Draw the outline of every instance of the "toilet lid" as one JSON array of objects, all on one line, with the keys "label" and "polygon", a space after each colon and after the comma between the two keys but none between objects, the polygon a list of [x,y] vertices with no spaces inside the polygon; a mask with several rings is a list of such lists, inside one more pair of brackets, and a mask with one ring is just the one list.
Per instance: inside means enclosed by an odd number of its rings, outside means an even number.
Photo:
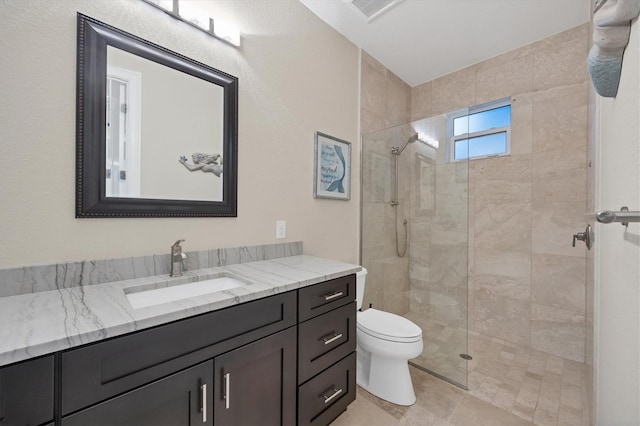
[{"label": "toilet lid", "polygon": [[372,336],[387,340],[401,342],[412,342],[421,338],[422,330],[416,324],[405,318],[391,313],[370,308],[365,311],[358,313],[357,321],[357,325],[360,330]]}]

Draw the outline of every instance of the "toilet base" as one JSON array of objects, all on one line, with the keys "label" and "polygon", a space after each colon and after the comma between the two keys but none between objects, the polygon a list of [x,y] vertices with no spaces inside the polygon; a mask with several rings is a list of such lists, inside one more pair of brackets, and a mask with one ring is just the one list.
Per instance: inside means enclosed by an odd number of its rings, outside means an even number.
[{"label": "toilet base", "polygon": [[356,383],[361,387],[377,397],[398,405],[408,406],[412,405],[416,402],[416,398],[411,379],[408,366],[408,360],[404,360],[395,358],[389,358],[373,355],[358,344],[357,351]]}]

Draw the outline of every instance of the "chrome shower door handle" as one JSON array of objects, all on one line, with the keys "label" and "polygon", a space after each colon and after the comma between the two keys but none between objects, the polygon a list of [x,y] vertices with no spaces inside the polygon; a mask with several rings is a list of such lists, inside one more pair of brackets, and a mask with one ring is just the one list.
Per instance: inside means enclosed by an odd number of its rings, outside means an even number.
[{"label": "chrome shower door handle", "polygon": [[586,245],[588,250],[591,248],[593,240],[593,234],[592,229],[590,225],[587,225],[585,232],[579,232],[573,235],[573,240],[572,245],[574,248],[576,244],[576,240],[580,241],[584,241]]}]

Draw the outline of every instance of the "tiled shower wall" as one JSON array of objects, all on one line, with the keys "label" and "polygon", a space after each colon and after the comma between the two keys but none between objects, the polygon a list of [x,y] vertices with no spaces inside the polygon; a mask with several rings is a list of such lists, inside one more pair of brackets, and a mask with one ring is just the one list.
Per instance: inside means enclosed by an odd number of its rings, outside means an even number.
[{"label": "tiled shower wall", "polygon": [[587,198],[587,116],[588,80],[585,64],[588,48],[588,25],[585,24],[413,88],[411,99],[411,121],[506,97],[512,96],[511,156],[474,160],[469,163],[469,329],[578,361],[585,360],[585,249],[582,243],[572,249],[571,237],[583,225]]},{"label": "tiled shower wall", "polygon": [[[410,117],[411,97],[411,88],[372,57],[361,50],[361,134],[365,135],[384,129],[398,134],[391,135],[381,132],[378,140],[366,141],[367,147],[363,154],[370,157],[363,161],[362,192],[362,236],[361,253],[363,266],[369,269],[365,294],[363,301],[366,307],[370,303],[380,309],[401,314],[408,310],[409,298],[408,256],[399,259],[396,255],[394,221],[394,207],[390,207],[392,178],[392,160],[390,152],[390,140],[395,145],[400,144],[404,134],[393,127],[408,123]],[[407,188],[400,188],[401,209],[404,216],[408,192]],[[400,161],[408,161],[407,157],[403,156]],[[403,164],[399,170],[407,171]]]}]

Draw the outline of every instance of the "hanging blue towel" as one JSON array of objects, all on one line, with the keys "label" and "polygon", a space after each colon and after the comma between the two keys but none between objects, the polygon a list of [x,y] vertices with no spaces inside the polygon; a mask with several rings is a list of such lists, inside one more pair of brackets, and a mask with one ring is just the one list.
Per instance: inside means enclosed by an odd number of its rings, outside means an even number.
[{"label": "hanging blue towel", "polygon": [[638,16],[640,12],[640,0],[601,0],[596,2],[593,20],[594,24],[593,38],[594,42],[587,59],[587,68],[596,91],[601,97],[616,97],[621,73],[624,49],[628,43],[630,30],[630,21]]},{"label": "hanging blue towel", "polygon": [[603,97],[615,97],[617,93],[622,66],[622,55],[608,55],[600,49],[597,45],[593,45],[589,53],[587,61],[587,68],[596,92]]}]

